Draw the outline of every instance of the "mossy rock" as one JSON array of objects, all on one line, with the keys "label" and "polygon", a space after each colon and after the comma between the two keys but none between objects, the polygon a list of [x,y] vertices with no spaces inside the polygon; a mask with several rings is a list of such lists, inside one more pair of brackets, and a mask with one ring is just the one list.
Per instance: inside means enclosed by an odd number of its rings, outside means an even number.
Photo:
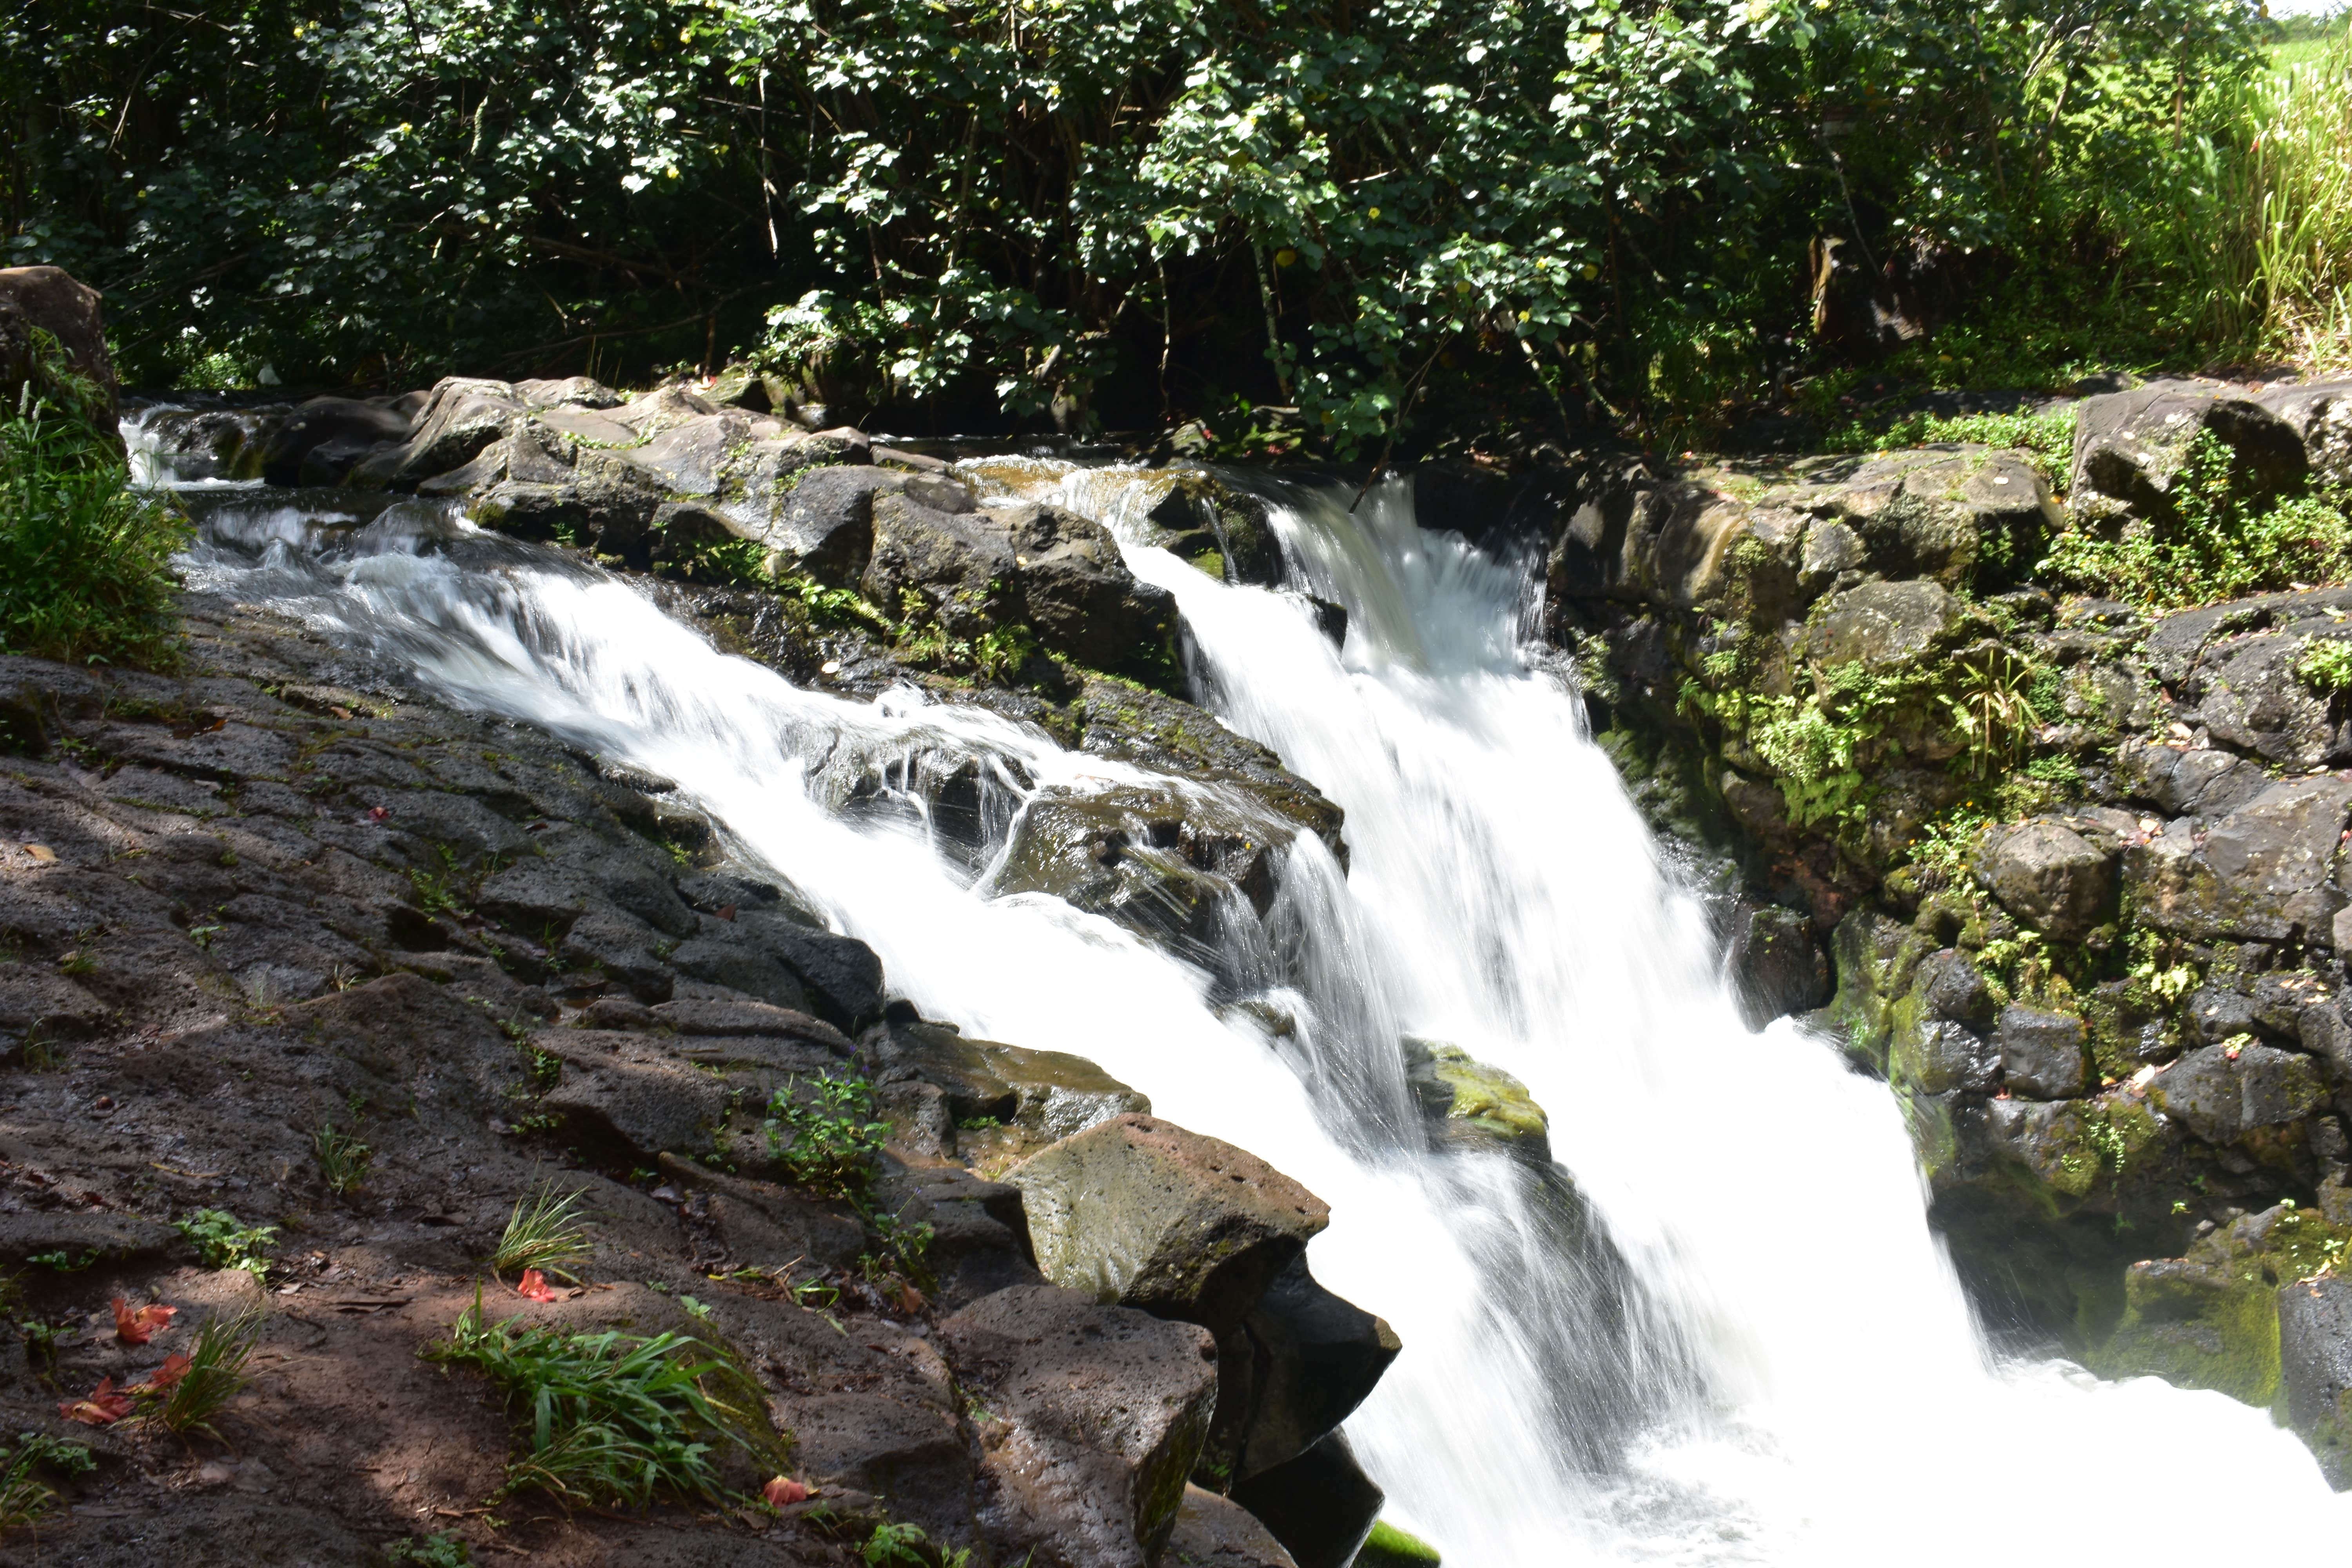
[{"label": "mossy rock", "polygon": [[1384,1520],[1377,1521],[1354,1560],[1357,1568],[1434,1568],[1443,1561],[1436,1548]]},{"label": "mossy rock", "polygon": [[1433,1122],[1441,1139],[1485,1141],[1539,1163],[1549,1163],[1548,1117],[1521,1081],[1500,1068],[1476,1060],[1456,1045],[1407,1037],[1404,1041],[1408,1083],[1425,1116]]}]

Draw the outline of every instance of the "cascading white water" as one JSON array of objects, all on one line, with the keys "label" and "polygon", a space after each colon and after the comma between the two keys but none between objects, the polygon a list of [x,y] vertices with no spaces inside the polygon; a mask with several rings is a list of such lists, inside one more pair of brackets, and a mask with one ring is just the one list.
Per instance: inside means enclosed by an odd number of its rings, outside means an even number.
[{"label": "cascading white water", "polygon": [[[1301,579],[1352,616],[1343,656],[1291,597],[1217,584],[1164,552],[1129,542],[1129,564],[1179,596],[1216,708],[1347,807],[1354,866],[1346,882],[1311,840],[1292,855],[1282,912],[1313,929],[1300,989],[1316,1059],[1286,1060],[1247,1010],[1219,1007],[1209,979],[1108,922],[1034,894],[986,899],[913,816],[878,821],[837,810],[844,767],[935,752],[1006,759],[1037,785],[1089,789],[1137,777],[991,715],[896,693],[866,705],[805,691],[709,646],[628,584],[544,552],[487,539],[416,503],[329,534],[259,497],[213,522],[195,573],[408,660],[426,683],[685,783],[739,840],[882,954],[894,988],[971,1033],[1087,1056],[1149,1093],[1170,1119],[1251,1148],[1327,1198],[1334,1222],[1309,1256],[1326,1284],[1392,1321],[1408,1348],[1348,1431],[1400,1514],[1460,1564],[2068,1562],[2127,1542],[2133,1562],[2199,1562],[2227,1546],[2324,1550],[2351,1521],[2297,1440],[2227,1398],[1989,1359],[1927,1220],[1920,1185],[1890,1096],[1788,1025],[1749,1035],[1710,968],[1708,942],[1565,691],[1519,658],[1524,572],[1414,526],[1406,490],[1388,487],[1359,510],[1301,497],[1277,523]],[[1331,1085],[1391,1080],[1397,1023],[1507,1066],[1552,1113],[1554,1149],[1601,1219],[1633,1283],[1612,1279],[1559,1204],[1500,1157],[1431,1154],[1395,1137]],[[1035,470],[1031,478],[1118,527],[1136,491],[1131,476]],[[2259,1524],[2228,1493],[2258,1489]]]}]

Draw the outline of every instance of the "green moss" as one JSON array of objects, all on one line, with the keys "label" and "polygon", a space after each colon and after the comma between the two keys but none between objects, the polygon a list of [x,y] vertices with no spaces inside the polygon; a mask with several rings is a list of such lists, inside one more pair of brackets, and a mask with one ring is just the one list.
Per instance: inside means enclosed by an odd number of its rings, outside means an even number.
[{"label": "green moss", "polygon": [[1354,1561],[1359,1568],[1433,1568],[1442,1561],[1439,1551],[1426,1542],[1381,1519],[1376,1522]]},{"label": "green moss", "polygon": [[2231,1279],[2225,1273],[2183,1263],[2164,1263],[2136,1268],[2126,1278],[2124,1315],[2112,1336],[2088,1358],[2091,1368],[2104,1376],[2155,1375],[2181,1387],[2215,1390],[2256,1405],[2269,1405],[2277,1395],[2281,1376],[2280,1335],[2275,1287]]}]

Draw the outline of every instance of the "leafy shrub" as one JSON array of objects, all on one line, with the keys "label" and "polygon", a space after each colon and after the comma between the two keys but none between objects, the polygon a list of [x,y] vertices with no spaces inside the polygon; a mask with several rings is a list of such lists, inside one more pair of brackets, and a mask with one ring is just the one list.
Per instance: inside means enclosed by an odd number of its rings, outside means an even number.
[{"label": "leafy shrub", "polygon": [[2258,592],[2339,580],[2352,571],[2352,527],[2340,502],[2312,489],[2280,498],[2254,490],[2235,473],[2229,447],[2210,431],[2200,429],[2180,452],[2169,495],[2171,516],[2108,522],[2078,520],[2056,536],[2041,568],[2055,584],[2162,609],[2230,599]]},{"label": "leafy shrub", "polygon": [[1878,426],[1853,421],[1823,437],[1822,447],[1831,451],[1873,451],[1942,443],[1971,443],[2023,451],[2053,488],[2063,489],[2071,466],[2076,423],[2075,406],[2070,405],[2048,413],[1943,416],[1921,412],[1903,416]]},{"label": "leafy shrub", "polygon": [[749,1410],[711,1393],[732,1370],[703,1342],[667,1331],[646,1339],[616,1331],[580,1332],[529,1325],[518,1320],[488,1323],[478,1297],[455,1324],[447,1336],[421,1352],[435,1362],[478,1366],[500,1388],[520,1425],[523,1451],[509,1466],[504,1492],[537,1488],[571,1503],[645,1505],[660,1490],[688,1497],[717,1498],[720,1485],[711,1459],[714,1442],[734,1443],[762,1454],[771,1447]]},{"label": "leafy shrub", "polygon": [[19,396],[14,416],[0,421],[0,651],[80,662],[159,667],[174,662],[177,648],[176,587],[168,562],[187,536],[184,521],[163,503],[129,489],[126,464],[85,423],[31,398],[29,385]]},{"label": "leafy shrub", "polygon": [[2294,667],[2296,676],[2317,693],[2333,697],[2352,689],[2352,641],[2331,638],[2316,638],[2308,643]]},{"label": "leafy shrub", "polygon": [[261,1279],[269,1268],[268,1251],[278,1234],[278,1226],[245,1226],[229,1211],[201,1209],[175,1222],[176,1228],[196,1247],[207,1268],[243,1269]]},{"label": "leafy shrub", "polygon": [[861,1197],[871,1179],[875,1162],[887,1139],[888,1124],[877,1120],[872,1087],[868,1080],[853,1075],[825,1076],[809,1081],[812,1099],[797,1098],[794,1084],[775,1091],[762,1128],[771,1151],[793,1183],[825,1196]]}]

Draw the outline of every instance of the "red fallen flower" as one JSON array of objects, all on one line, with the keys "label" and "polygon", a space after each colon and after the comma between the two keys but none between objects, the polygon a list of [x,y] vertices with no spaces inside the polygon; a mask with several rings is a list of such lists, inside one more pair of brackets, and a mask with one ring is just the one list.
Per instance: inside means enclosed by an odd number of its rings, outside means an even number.
[{"label": "red fallen flower", "polygon": [[811,1489],[800,1481],[779,1476],[771,1479],[762,1489],[762,1497],[771,1505],[780,1508],[803,1501],[812,1495]]},{"label": "red fallen flower", "polygon": [[379,805],[369,808],[367,815],[370,823],[382,824],[388,821],[392,814],[389,808]]},{"label": "red fallen flower", "polygon": [[142,1345],[148,1342],[155,1331],[168,1327],[178,1310],[166,1305],[150,1304],[133,1311],[129,1309],[124,1298],[113,1298],[112,1306],[118,1339],[126,1344]]},{"label": "red fallen flower", "polygon": [[125,1393],[142,1394],[160,1394],[165,1393],[184,1378],[192,1367],[190,1356],[174,1352],[144,1383],[130,1386]]},{"label": "red fallen flower", "polygon": [[69,1399],[58,1402],[58,1412],[62,1418],[94,1426],[107,1426],[132,1414],[133,1403],[127,1391],[116,1391],[110,1376],[103,1379],[89,1396],[79,1401]]},{"label": "red fallen flower", "polygon": [[547,1284],[541,1270],[528,1269],[523,1272],[517,1288],[519,1294],[529,1300],[543,1302],[551,1301],[556,1299],[556,1291]]}]

